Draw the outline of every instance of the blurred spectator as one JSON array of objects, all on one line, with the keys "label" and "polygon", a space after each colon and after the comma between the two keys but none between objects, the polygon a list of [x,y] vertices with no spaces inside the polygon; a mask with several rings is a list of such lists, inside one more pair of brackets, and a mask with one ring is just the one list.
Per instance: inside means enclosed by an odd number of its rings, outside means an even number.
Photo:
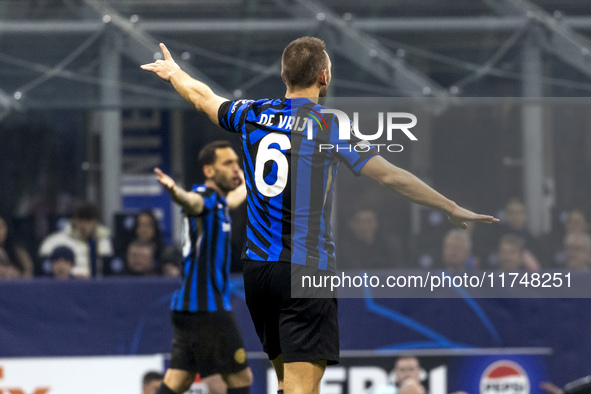
[{"label": "blurred spectator", "polygon": [[52,222],[55,217],[69,217],[74,212],[76,199],[69,193],[60,188],[61,181],[57,179],[63,175],[53,172],[44,167],[38,176],[38,180],[31,189],[29,193],[25,192],[18,205],[17,212],[18,216],[23,217],[32,217],[34,224],[34,238],[37,240],[43,239],[51,230],[52,226]]},{"label": "blurred spectator", "polygon": [[441,242],[446,232],[453,228],[453,227],[445,215],[438,211],[425,209],[420,211],[421,218],[420,229],[419,233],[410,235],[409,240],[409,246],[411,266],[426,269],[434,268],[440,261],[441,253]]},{"label": "blurred spectator", "polygon": [[[160,229],[160,225],[153,212],[149,210],[144,210],[132,216],[126,215],[123,223],[123,227],[119,230],[116,248],[117,255],[122,257],[126,255],[129,244],[135,241],[153,245],[156,256],[156,260],[159,260],[165,246]],[[129,222],[131,218],[131,226]]]},{"label": "blurred spectator", "polygon": [[522,238],[514,234],[506,234],[500,238],[497,256],[499,269],[505,271],[513,271],[526,270],[532,272],[538,272],[541,268],[537,260],[529,250],[525,249],[525,242]]},{"label": "blurred spectator", "polygon": [[151,244],[154,248],[156,259],[159,259],[163,250],[164,244],[158,221],[151,210],[147,210],[139,213],[137,215],[134,222],[133,237],[132,241],[138,241],[142,243]]},{"label": "blurred spectator", "polygon": [[545,267],[556,268],[564,268],[566,261],[564,247],[564,239],[568,234],[572,233],[589,232],[589,227],[586,215],[582,209],[572,209],[570,210],[565,210],[559,213],[554,227],[551,233],[547,234],[543,234],[537,239],[536,252],[536,256],[539,256],[541,262]]},{"label": "blurred spectator", "polygon": [[391,372],[389,378],[389,382],[386,386],[380,387],[372,391],[372,394],[425,394],[425,389],[420,382],[422,369],[421,368],[418,358],[411,356],[402,356],[395,361],[393,370]]},{"label": "blurred spectator", "polygon": [[73,251],[69,247],[65,246],[57,246],[52,252],[49,258],[51,265],[52,274],[53,278],[60,279],[69,279],[74,278],[72,271],[75,265],[75,256]]},{"label": "blurred spectator", "polygon": [[591,236],[587,233],[578,232],[580,233],[571,233],[567,235],[564,240],[564,247],[566,263],[566,268],[572,270],[588,270],[591,266]]},{"label": "blurred spectator", "polygon": [[99,209],[94,204],[86,203],[77,208],[72,219],[65,229],[49,235],[42,243],[39,250],[39,256],[46,259],[56,247],[61,245],[69,247],[75,253],[75,265],[71,273],[77,277],[89,277],[102,276],[103,270],[103,259],[113,255],[113,249],[108,228],[100,224],[100,220]]},{"label": "blurred spectator", "polygon": [[564,224],[565,231],[565,235],[572,233],[580,233],[587,232],[589,228],[588,227],[588,222],[586,217],[583,211],[576,209],[572,209],[568,214]]},{"label": "blurred spectator", "polygon": [[505,271],[518,271],[523,269],[523,263],[524,243],[523,239],[513,234],[507,234],[500,238],[498,249],[498,261],[499,269]]},{"label": "blurred spectator", "polygon": [[472,243],[469,233],[463,230],[457,229],[452,229],[447,232],[443,240],[442,257],[444,268],[457,271],[464,271],[478,268],[478,261],[472,254]]},{"label": "blurred spectator", "polygon": [[183,261],[183,257],[181,252],[177,248],[173,246],[167,246],[163,251],[161,256],[159,260],[158,273],[165,276],[181,277],[181,266]]},{"label": "blurred spectator", "polygon": [[8,255],[9,260],[22,272],[24,277],[32,277],[33,273],[33,262],[28,252],[14,241],[12,232],[8,224],[7,220],[0,216],[0,248],[3,248]]},{"label": "blurred spectator", "polygon": [[349,221],[347,231],[342,242],[338,242],[341,248],[337,257],[338,267],[344,269],[386,269],[404,266],[404,259],[402,249],[402,244],[400,238],[395,236],[386,236],[380,230],[380,224],[376,212],[372,209],[363,208],[356,211]]},{"label": "blurred spectator", "polygon": [[500,227],[504,227],[505,233],[512,233],[521,237],[524,239],[526,246],[533,240],[527,227],[528,219],[526,205],[517,198],[514,198],[509,200],[505,207],[504,213],[505,215]]},{"label": "blurred spectator", "polygon": [[9,258],[8,253],[2,248],[0,248],[0,280],[9,279],[17,279],[21,277],[22,273],[17,266],[13,264]]},{"label": "blurred spectator", "polygon": [[155,254],[153,245],[136,241],[132,241],[128,247],[126,256],[127,274],[134,276],[147,276],[154,275],[154,270]]},{"label": "blurred spectator", "polygon": [[158,372],[150,371],[145,374],[142,381],[142,394],[156,394],[157,391],[164,377],[164,375]]},{"label": "blurred spectator", "polygon": [[[504,218],[500,224],[496,229],[497,234],[494,244],[496,249],[499,244],[502,237],[508,234],[511,234],[521,238],[524,244],[523,249],[522,266],[529,271],[535,272],[541,270],[541,265],[539,261],[532,251],[535,250],[540,251],[540,247],[536,243],[531,234],[527,226],[528,220],[526,205],[517,198],[513,198],[507,202],[504,211]],[[486,257],[487,262],[491,267],[498,266],[498,250],[489,250]]]}]

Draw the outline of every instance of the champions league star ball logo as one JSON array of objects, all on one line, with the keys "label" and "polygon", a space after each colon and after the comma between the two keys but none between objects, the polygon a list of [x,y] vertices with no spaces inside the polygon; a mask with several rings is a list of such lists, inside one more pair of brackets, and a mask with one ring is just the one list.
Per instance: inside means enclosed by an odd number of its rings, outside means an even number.
[{"label": "champions league star ball logo", "polygon": [[512,361],[504,360],[495,362],[486,368],[480,380],[480,394],[530,394],[530,381],[524,369],[518,364]]}]

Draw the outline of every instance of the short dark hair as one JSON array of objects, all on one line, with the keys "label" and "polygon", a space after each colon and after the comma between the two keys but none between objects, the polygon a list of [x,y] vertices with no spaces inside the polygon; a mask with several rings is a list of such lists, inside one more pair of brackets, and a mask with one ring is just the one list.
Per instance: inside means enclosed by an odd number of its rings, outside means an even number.
[{"label": "short dark hair", "polygon": [[73,218],[81,220],[100,220],[100,211],[98,207],[93,203],[85,202],[78,206],[74,213]]},{"label": "short dark hair", "polygon": [[314,84],[320,72],[324,69],[328,69],[328,59],[325,50],[326,45],[323,41],[315,37],[306,36],[297,39],[288,44],[283,53],[282,58],[282,71],[285,82],[288,87],[308,88]]},{"label": "short dark hair", "polygon": [[216,159],[216,150],[223,148],[231,148],[232,146],[230,142],[226,140],[219,140],[206,144],[201,150],[198,155],[198,160],[201,165],[210,165],[214,163]]},{"label": "short dark hair", "polygon": [[158,372],[152,371],[146,373],[143,377],[143,384],[144,386],[149,384],[153,381],[163,380],[164,376],[164,375]]},{"label": "short dark hair", "polygon": [[62,259],[68,261],[71,265],[75,265],[75,257],[74,253],[71,248],[68,247],[63,245],[60,245],[53,250],[49,258],[52,263],[55,261]]}]

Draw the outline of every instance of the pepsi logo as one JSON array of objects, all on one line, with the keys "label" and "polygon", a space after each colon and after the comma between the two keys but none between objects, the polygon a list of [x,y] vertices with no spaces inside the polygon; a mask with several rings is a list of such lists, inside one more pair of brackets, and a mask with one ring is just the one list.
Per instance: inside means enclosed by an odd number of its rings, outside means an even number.
[{"label": "pepsi logo", "polygon": [[528,376],[523,368],[518,364],[512,361],[506,360],[501,360],[495,362],[488,366],[482,375],[480,381],[480,394],[530,394],[530,382]]}]

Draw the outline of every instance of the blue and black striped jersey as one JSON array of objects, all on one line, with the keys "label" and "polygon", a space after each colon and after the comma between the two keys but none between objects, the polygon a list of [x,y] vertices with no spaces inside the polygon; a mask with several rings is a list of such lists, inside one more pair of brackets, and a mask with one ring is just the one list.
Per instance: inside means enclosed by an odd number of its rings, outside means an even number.
[{"label": "blue and black striped jersey", "polygon": [[335,271],[335,254],[330,221],[335,178],[341,161],[357,175],[367,161],[377,153],[373,147],[365,145],[366,149],[353,149],[362,142],[354,137],[348,141],[339,139],[338,119],[331,114],[320,114],[323,107],[307,99],[284,99],[241,100],[224,102],[220,107],[218,115],[219,124],[227,130],[241,134],[244,159],[244,167],[247,190],[247,207],[248,217],[246,243],[242,258],[257,261],[284,261],[330,271]]},{"label": "blue and black striped jersey", "polygon": [[191,215],[185,214],[183,232],[183,253],[184,261],[182,287],[174,293],[171,305],[171,310],[190,312],[206,311],[231,310],[230,301],[230,292],[228,280],[231,261],[231,221],[226,200],[215,191],[203,185],[193,187],[192,191],[201,195],[204,200],[204,209],[200,215]]}]

